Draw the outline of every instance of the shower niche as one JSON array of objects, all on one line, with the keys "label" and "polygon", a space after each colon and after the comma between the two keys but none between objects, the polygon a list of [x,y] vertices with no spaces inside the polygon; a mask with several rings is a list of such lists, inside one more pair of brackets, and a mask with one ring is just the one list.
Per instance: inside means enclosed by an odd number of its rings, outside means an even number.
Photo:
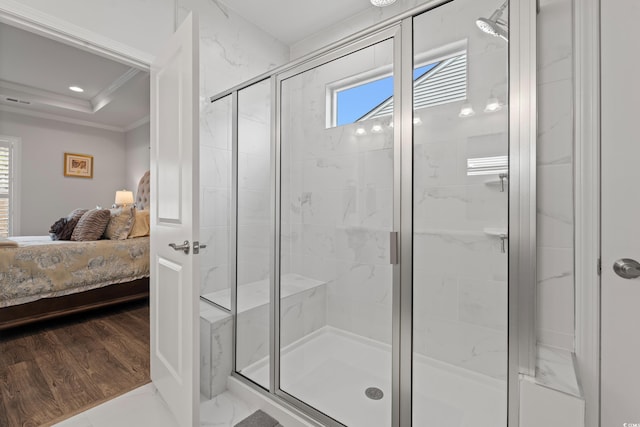
[{"label": "shower niche", "polygon": [[510,396],[507,385],[518,370],[518,361],[508,358],[513,338],[509,336],[511,277],[518,269],[509,265],[523,237],[509,245],[509,230],[513,227],[514,179],[529,173],[510,164],[514,141],[510,101],[514,99],[509,72],[509,5],[486,0],[439,1],[374,30],[213,97],[209,117],[229,155],[228,193],[218,198],[230,218],[218,226],[228,258],[226,276],[231,287],[209,287],[202,297],[227,311],[233,351],[228,369],[236,378],[296,408],[325,425],[366,426],[507,426]]}]

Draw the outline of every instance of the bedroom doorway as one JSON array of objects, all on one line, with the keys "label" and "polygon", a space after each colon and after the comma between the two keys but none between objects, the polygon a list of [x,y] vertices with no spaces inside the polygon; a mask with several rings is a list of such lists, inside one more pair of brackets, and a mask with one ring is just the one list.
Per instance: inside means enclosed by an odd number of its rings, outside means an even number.
[{"label": "bedroom doorway", "polygon": [[[15,237],[48,236],[50,225],[76,208],[112,207],[117,190],[131,190],[135,196],[139,181],[150,166],[150,143],[149,116],[150,104],[148,60],[117,51],[121,47],[105,46],[73,35],[73,29],[52,27],[37,17],[22,15],[2,9],[0,15],[0,135],[13,135],[21,139],[22,155],[19,163],[21,187],[16,193],[22,213],[13,219]],[[150,320],[148,298],[138,302],[126,303],[5,330],[1,324],[15,313],[14,306],[24,313],[23,304],[9,306],[0,300],[0,378],[7,379],[0,391],[0,425],[47,424],[58,421],[124,393],[150,381]],[[88,179],[64,176],[64,153],[84,154],[93,157],[93,176]],[[108,291],[91,304],[100,305],[107,300],[125,301],[122,294],[107,295],[112,287],[127,285],[111,285],[103,287]],[[77,310],[67,301],[58,309],[69,312]],[[29,407],[25,400],[30,398],[37,404],[34,410],[20,410]],[[52,307],[58,299],[40,299]],[[80,298],[92,291],[76,293]],[[70,87],[80,88],[84,92],[76,92]],[[125,282],[133,282],[133,276]]]}]

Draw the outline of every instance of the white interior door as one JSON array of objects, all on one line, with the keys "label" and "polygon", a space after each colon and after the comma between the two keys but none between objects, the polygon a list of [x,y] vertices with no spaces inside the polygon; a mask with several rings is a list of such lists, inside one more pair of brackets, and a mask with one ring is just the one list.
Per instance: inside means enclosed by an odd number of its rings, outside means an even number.
[{"label": "white interior door", "polygon": [[[640,3],[636,0],[620,0],[616,1],[601,1],[601,59],[602,133],[601,137],[602,153],[602,216],[601,351],[601,427],[622,427],[626,425],[640,425],[640,278],[622,278],[612,269],[615,261],[626,258],[640,261],[640,153],[640,139],[638,135],[638,101],[640,94],[637,72],[640,67],[637,44],[640,39]],[[630,261],[625,264],[628,274],[635,276],[634,264]]]},{"label": "white interior door", "polygon": [[[176,32],[152,65],[151,74],[151,279],[150,287],[151,337],[151,378],[181,427],[195,426],[199,424],[199,334],[198,330],[199,266],[195,243],[199,238],[198,122],[199,84],[198,24],[195,16],[190,15]],[[179,249],[182,244],[188,249]]]}]

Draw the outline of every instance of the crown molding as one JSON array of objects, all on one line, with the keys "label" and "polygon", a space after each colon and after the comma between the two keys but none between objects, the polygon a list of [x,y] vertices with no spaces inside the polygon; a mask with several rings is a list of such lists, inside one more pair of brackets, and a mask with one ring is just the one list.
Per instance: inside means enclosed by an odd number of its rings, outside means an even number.
[{"label": "crown molding", "polygon": [[143,71],[149,71],[154,56],[99,34],[24,5],[14,0],[0,0],[0,22],[8,24],[81,49],[125,64]]},{"label": "crown molding", "polygon": [[50,120],[94,128],[116,132],[125,132],[125,129],[120,127],[108,125],[85,120],[75,119],[54,114],[35,111],[25,109],[6,105],[0,105],[0,111],[23,115],[38,118]]},{"label": "crown molding", "polygon": [[128,132],[146,123],[150,123],[150,117],[149,115],[147,116],[142,118],[136,121],[125,127],[124,126],[123,132]]},{"label": "crown molding", "polygon": [[116,92],[129,81],[139,74],[141,74],[141,70],[134,68],[130,68],[110,84],[91,99],[92,113],[95,113],[110,103],[114,98],[112,95]]}]

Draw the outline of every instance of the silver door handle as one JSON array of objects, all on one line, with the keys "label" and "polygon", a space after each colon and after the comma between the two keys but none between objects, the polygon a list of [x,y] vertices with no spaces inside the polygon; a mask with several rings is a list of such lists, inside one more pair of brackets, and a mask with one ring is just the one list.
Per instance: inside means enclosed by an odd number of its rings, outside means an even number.
[{"label": "silver door handle", "polygon": [[623,258],[616,261],[613,266],[614,272],[621,277],[627,279],[632,279],[640,277],[640,263],[632,259]]},{"label": "silver door handle", "polygon": [[185,240],[183,244],[179,245],[174,243],[171,243],[168,245],[176,251],[182,251],[186,254],[188,255],[190,250],[190,244],[188,240]]},{"label": "silver door handle", "polygon": [[390,232],[390,264],[399,264],[398,232]]}]

